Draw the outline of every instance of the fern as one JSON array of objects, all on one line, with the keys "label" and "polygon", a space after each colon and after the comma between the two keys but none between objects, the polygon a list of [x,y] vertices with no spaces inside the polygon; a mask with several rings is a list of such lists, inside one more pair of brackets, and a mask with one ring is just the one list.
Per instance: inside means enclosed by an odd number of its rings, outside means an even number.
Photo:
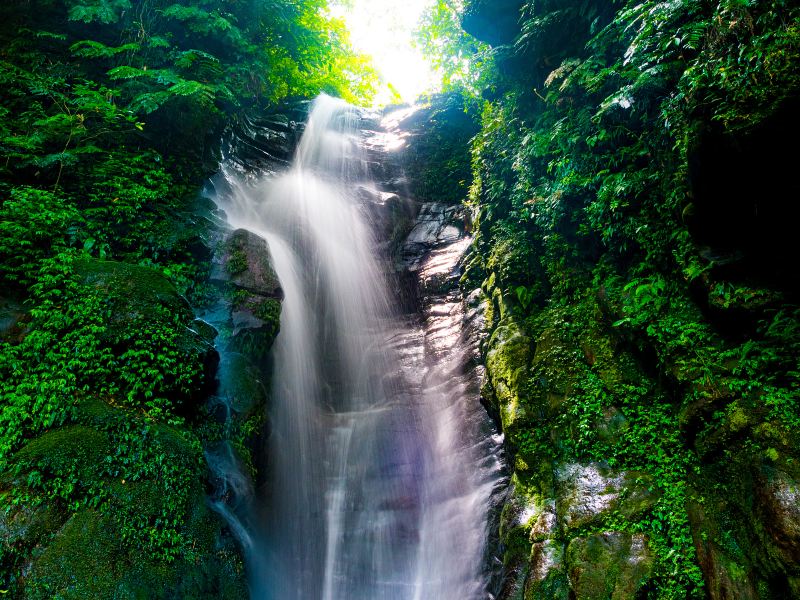
[{"label": "fern", "polygon": [[152,77],[153,73],[147,70],[125,65],[117,67],[111,69],[107,72],[107,76],[113,81],[120,80],[125,80],[146,77]]},{"label": "fern", "polygon": [[123,53],[141,51],[141,44],[134,42],[115,47],[111,47],[97,41],[89,40],[83,40],[70,45],[70,50],[76,57],[91,58],[108,58]]},{"label": "fern", "polygon": [[68,17],[70,21],[80,21],[88,24],[96,22],[104,24],[116,23],[124,11],[131,9],[131,5],[130,0],[85,0],[69,8]]},{"label": "fern", "polygon": [[128,108],[132,111],[139,114],[149,114],[159,109],[171,98],[171,93],[164,91],[157,92],[149,92],[137,95],[129,104]]}]

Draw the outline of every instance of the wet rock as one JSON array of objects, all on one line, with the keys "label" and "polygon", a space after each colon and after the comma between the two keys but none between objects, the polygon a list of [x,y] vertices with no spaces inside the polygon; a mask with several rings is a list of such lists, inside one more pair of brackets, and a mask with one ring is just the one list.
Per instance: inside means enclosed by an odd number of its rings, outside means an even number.
[{"label": "wet rock", "polygon": [[401,245],[415,225],[415,217],[419,206],[409,198],[390,192],[385,192],[369,187],[362,186],[358,189],[358,193],[363,202],[360,207],[366,212],[367,219],[371,224],[377,240],[391,253]]},{"label": "wet rock", "polygon": [[523,600],[526,580],[530,569],[530,555],[531,547],[528,538],[529,522],[536,513],[536,498],[530,496],[526,491],[515,473],[509,488],[508,493],[500,515],[499,534],[503,544],[504,579],[503,588],[499,598]]},{"label": "wet rock", "polygon": [[203,318],[212,322],[221,333],[219,345],[222,350],[242,354],[255,363],[262,364],[279,330],[282,292],[280,283],[272,265],[272,259],[267,242],[256,234],[239,228],[218,245],[214,258],[210,279],[223,290],[218,306]]},{"label": "wet rock", "polygon": [[238,288],[259,296],[270,298],[280,298],[282,294],[279,281],[273,268],[270,252],[266,241],[255,234],[243,229],[238,229],[233,232],[216,254],[212,268],[211,280],[229,282]]},{"label": "wet rock", "polygon": [[531,566],[525,586],[525,600],[532,600],[546,599],[551,600],[569,600],[569,587],[566,574],[565,557],[565,548],[562,542],[554,540],[547,540],[533,544],[531,555]]},{"label": "wet rock", "polygon": [[723,536],[716,521],[708,515],[703,506],[694,500],[687,503],[687,512],[692,528],[693,540],[697,553],[698,563],[703,573],[707,593],[711,600],[755,600],[760,599],[749,568],[722,547],[737,547],[729,542],[721,544]]},{"label": "wet rock", "polygon": [[241,414],[246,414],[257,407],[262,407],[267,397],[266,387],[264,384],[262,371],[256,367],[242,355],[230,352],[223,355],[219,369],[219,386],[216,394],[224,399],[224,405]]},{"label": "wet rock", "polygon": [[494,392],[500,413],[504,431],[524,421],[527,415],[524,405],[524,385],[527,380],[530,357],[530,341],[516,322],[509,318],[496,328],[489,341],[486,359],[487,374]]},{"label": "wet rock", "polygon": [[775,545],[779,550],[785,562],[795,565],[800,559],[800,484],[785,472],[768,467],[764,467],[760,475],[756,493],[764,526],[771,536]]},{"label": "wet rock", "polygon": [[[423,262],[419,270],[420,290],[424,297],[431,298],[445,294],[449,291],[456,289],[461,274],[460,263],[471,242],[471,238],[465,237],[439,247],[430,252]],[[460,301],[460,293],[456,292],[456,294]]]},{"label": "wet rock", "polygon": [[281,112],[269,115],[241,115],[234,118],[224,134],[223,145],[227,159],[236,163],[243,172],[259,173],[268,172],[288,165],[294,152],[303,129],[308,109],[307,101],[289,103],[281,107]]},{"label": "wet rock", "polygon": [[432,249],[458,241],[462,237],[464,228],[464,218],[462,208],[458,206],[451,206],[439,203],[427,203],[422,205],[414,226],[405,241],[401,251],[401,264],[406,268],[413,271],[419,268],[423,259]]},{"label": "wet rock", "polygon": [[536,517],[531,530],[530,540],[534,542],[541,541],[551,538],[557,533],[557,518],[555,500],[548,500],[542,509]]},{"label": "wet rock", "polygon": [[610,531],[573,539],[568,546],[566,554],[567,569],[571,591],[570,597],[579,600],[634,599],[652,576],[654,560],[644,535]]},{"label": "wet rock", "polygon": [[567,529],[575,529],[591,523],[613,511],[617,511],[629,518],[644,511],[655,503],[658,498],[658,494],[648,489],[649,477],[639,472],[617,472],[597,463],[587,465],[573,464],[565,465],[557,470],[557,500],[558,514],[562,524]]}]

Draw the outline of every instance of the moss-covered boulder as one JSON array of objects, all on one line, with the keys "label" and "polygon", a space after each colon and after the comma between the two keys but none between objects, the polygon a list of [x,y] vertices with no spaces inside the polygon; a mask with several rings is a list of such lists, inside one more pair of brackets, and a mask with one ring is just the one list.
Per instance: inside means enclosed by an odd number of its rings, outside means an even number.
[{"label": "moss-covered boulder", "polygon": [[576,600],[619,600],[636,598],[652,576],[654,562],[645,536],[638,534],[630,534],[614,531],[607,531],[572,540],[567,548],[566,559],[572,598]]},{"label": "moss-covered boulder", "polygon": [[[199,446],[188,433],[165,426],[145,424],[130,415],[110,419],[109,410],[92,409],[86,418],[107,431],[84,425],[68,426],[46,433],[29,443],[14,455],[17,488],[12,494],[23,501],[20,509],[5,512],[0,522],[3,543],[0,561],[5,567],[17,569],[13,584],[19,598],[246,598],[242,560],[220,517],[211,511],[207,503]],[[144,439],[138,450],[141,463],[128,464],[127,455],[119,450],[117,445],[136,443],[117,428],[138,427]]]},{"label": "moss-covered boulder", "polygon": [[270,347],[278,332],[280,324],[281,301],[283,294],[279,281],[272,265],[272,259],[267,242],[256,234],[244,229],[237,229],[226,236],[216,249],[210,278],[221,290],[226,299],[223,303],[229,312],[229,320],[220,328],[223,333],[219,342],[223,350],[242,354],[257,363],[263,364]]},{"label": "moss-covered boulder", "polygon": [[[234,547],[217,546],[215,536],[220,527],[206,514],[207,522],[194,524],[200,532],[204,526],[210,535],[201,536],[191,554],[171,562],[162,561],[145,553],[133,552],[119,536],[118,528],[110,517],[92,509],[86,509],[74,514],[57,533],[50,544],[34,560],[24,580],[24,598],[34,600],[61,598],[65,600],[83,600],[87,598],[152,599],[170,598],[243,600],[249,596],[243,578],[243,566]],[[207,512],[205,505],[200,503],[200,512]]]},{"label": "moss-covered boulder", "polygon": [[282,294],[280,284],[273,267],[270,251],[266,241],[254,233],[244,229],[237,229],[230,234],[215,255],[211,278],[218,281],[228,281],[238,288],[263,297],[280,298]]},{"label": "moss-covered boulder", "polygon": [[573,464],[565,465],[557,470],[557,514],[565,529],[579,529],[615,511],[628,518],[640,514],[653,505],[658,498],[658,493],[651,491],[652,485],[651,478],[640,472],[616,472],[602,464],[593,463],[587,465]]},{"label": "moss-covered boulder", "polygon": [[123,387],[131,401],[143,403],[148,395],[163,398],[171,405],[179,406],[189,401],[197,402],[210,390],[219,358],[207,333],[196,327],[192,309],[170,281],[155,269],[121,262],[82,258],[75,262],[74,269],[79,282],[78,294],[85,293],[100,299],[103,307],[102,329],[98,329],[98,337],[115,357],[118,364],[116,376],[123,380]]}]

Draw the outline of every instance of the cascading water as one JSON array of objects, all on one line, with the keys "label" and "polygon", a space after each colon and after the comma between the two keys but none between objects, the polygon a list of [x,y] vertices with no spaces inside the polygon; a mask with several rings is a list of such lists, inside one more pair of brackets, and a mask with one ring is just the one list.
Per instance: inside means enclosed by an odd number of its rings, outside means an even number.
[{"label": "cascading water", "polygon": [[[263,518],[248,521],[261,524],[248,534],[253,598],[292,600],[379,600],[466,599],[487,597],[486,545],[488,537],[489,499],[499,480],[499,461],[474,393],[439,354],[427,359],[425,329],[394,313],[372,235],[355,190],[367,178],[357,111],[342,102],[323,95],[316,100],[290,171],[249,184],[242,176],[227,172],[228,192],[218,199],[232,226],[246,228],[267,240],[284,295],[280,332],[275,344],[270,420],[269,483],[261,503]],[[450,349],[456,363],[464,349]]]}]

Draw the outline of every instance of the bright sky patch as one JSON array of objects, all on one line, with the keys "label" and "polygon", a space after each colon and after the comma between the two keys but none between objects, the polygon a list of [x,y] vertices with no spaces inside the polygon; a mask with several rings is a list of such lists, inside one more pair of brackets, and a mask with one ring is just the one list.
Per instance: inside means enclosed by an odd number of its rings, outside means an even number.
[{"label": "bright sky patch", "polygon": [[351,34],[351,41],[357,51],[372,56],[375,66],[383,79],[375,103],[380,106],[391,102],[392,96],[389,85],[393,86],[405,102],[412,102],[422,93],[435,87],[436,77],[418,49],[413,46],[413,34],[425,9],[433,4],[435,0],[339,0],[332,3],[331,11],[334,16],[343,18]]}]

